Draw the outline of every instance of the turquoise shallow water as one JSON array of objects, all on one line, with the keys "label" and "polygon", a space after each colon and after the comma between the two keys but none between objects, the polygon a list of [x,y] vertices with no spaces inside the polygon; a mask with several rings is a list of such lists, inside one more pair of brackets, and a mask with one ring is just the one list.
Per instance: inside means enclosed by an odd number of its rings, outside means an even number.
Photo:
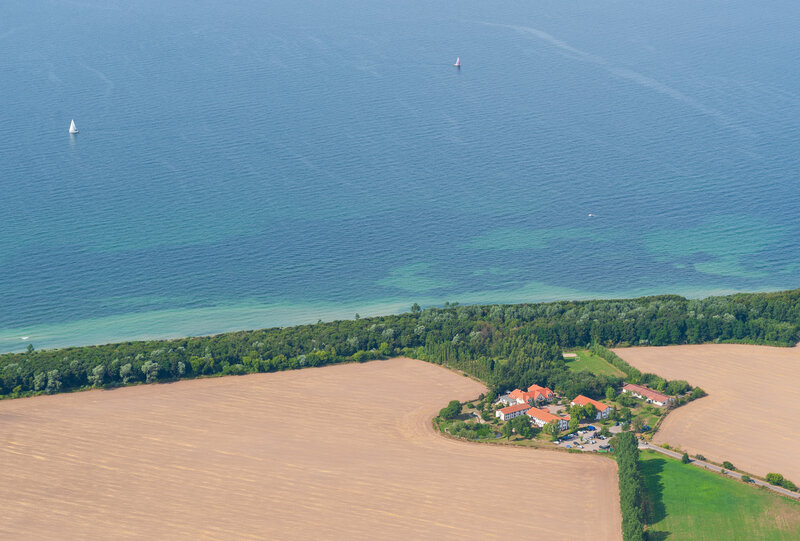
[{"label": "turquoise shallow water", "polygon": [[[442,2],[274,0],[6,1],[0,18],[0,84],[5,128],[0,134],[0,351],[139,338],[208,333],[403,310],[415,302],[508,302],[668,293],[694,295],[799,287],[800,70],[796,67],[800,5],[793,1],[582,1]],[[73,139],[66,134],[71,117],[82,132]],[[463,59],[461,71],[451,67],[457,55]]]}]

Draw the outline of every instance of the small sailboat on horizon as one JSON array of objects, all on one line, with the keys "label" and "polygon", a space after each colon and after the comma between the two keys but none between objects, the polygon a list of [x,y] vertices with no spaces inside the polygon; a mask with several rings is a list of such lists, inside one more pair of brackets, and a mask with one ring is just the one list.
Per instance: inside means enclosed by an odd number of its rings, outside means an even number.
[{"label": "small sailboat on horizon", "polygon": [[75,134],[79,133],[79,132],[75,124],[74,119],[70,121],[72,122],[71,123],[69,129],[69,133],[74,135]]},{"label": "small sailboat on horizon", "polygon": [[461,66],[461,64],[460,57],[457,57],[457,59],[454,65],[454,67],[460,68]]}]

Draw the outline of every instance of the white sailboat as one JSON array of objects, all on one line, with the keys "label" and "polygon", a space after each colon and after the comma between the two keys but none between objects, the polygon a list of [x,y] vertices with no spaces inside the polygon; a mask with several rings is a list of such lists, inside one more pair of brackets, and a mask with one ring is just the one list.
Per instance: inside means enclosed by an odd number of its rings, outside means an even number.
[{"label": "white sailboat", "polygon": [[460,57],[457,57],[457,59],[454,65],[455,67],[460,68],[461,66],[461,64]]},{"label": "white sailboat", "polygon": [[71,122],[69,130],[70,135],[71,134],[76,134],[79,132],[75,125],[74,118]]}]

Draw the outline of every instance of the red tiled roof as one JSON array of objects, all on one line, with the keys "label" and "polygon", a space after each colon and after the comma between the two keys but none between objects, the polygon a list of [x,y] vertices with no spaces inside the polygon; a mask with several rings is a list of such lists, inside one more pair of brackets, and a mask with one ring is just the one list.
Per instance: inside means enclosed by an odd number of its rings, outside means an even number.
[{"label": "red tiled roof", "polygon": [[611,407],[598,401],[594,400],[583,395],[578,395],[571,403],[583,406],[590,404],[594,405],[598,411],[602,412]]},{"label": "red tiled roof", "polygon": [[623,389],[639,394],[653,400],[664,403],[667,403],[671,398],[670,396],[663,394],[643,386],[635,384],[626,384]]},{"label": "red tiled roof", "polygon": [[559,417],[547,411],[537,408],[531,408],[525,413],[530,416],[541,420],[546,423],[557,422],[565,419],[560,417]]},{"label": "red tiled roof", "polygon": [[547,388],[536,385],[531,385],[527,392],[520,389],[514,389],[509,395],[510,397],[523,402],[535,401],[541,398],[546,400],[550,398],[550,396],[554,394],[553,391]]},{"label": "red tiled roof", "polygon": [[534,384],[529,387],[528,390],[529,393],[540,393],[547,397],[550,395],[554,394],[554,392],[548,388],[544,387]]},{"label": "red tiled roof", "polygon": [[524,411],[530,408],[530,406],[526,404],[519,404],[511,406],[498,410],[504,415],[505,415],[519,411]]},{"label": "red tiled roof", "polygon": [[519,389],[515,389],[508,395],[512,398],[520,400],[524,402],[528,402],[530,400],[534,398],[532,394],[526,392]]}]

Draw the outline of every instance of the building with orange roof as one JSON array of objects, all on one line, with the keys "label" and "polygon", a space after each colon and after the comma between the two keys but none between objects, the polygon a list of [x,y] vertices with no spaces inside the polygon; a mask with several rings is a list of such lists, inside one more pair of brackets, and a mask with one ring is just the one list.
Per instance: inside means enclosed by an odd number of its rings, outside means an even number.
[{"label": "building with orange roof", "polygon": [[526,413],[534,424],[540,428],[549,423],[554,423],[558,425],[559,430],[567,430],[569,427],[570,416],[560,417],[555,415],[545,410],[533,407],[532,407],[526,411]]},{"label": "building with orange roof", "polygon": [[512,419],[525,413],[528,409],[532,408],[526,403],[509,406],[496,411],[496,417],[500,418],[502,421],[506,421]]},{"label": "building with orange roof", "polygon": [[529,387],[527,392],[520,389],[514,389],[509,395],[510,398],[515,400],[519,404],[548,402],[552,401],[555,396],[554,392],[548,388],[533,384]]},{"label": "building with orange roof", "polygon": [[602,403],[596,400],[594,400],[583,395],[579,395],[570,403],[573,405],[585,406],[588,404],[592,404],[596,408],[597,412],[595,419],[598,420],[608,418],[613,410],[611,406]]},{"label": "building with orange roof", "polygon": [[649,403],[655,404],[659,406],[663,406],[668,404],[674,402],[674,398],[670,396],[660,393],[642,385],[632,384],[628,384],[623,387],[623,391],[632,394],[632,395],[645,400]]}]

